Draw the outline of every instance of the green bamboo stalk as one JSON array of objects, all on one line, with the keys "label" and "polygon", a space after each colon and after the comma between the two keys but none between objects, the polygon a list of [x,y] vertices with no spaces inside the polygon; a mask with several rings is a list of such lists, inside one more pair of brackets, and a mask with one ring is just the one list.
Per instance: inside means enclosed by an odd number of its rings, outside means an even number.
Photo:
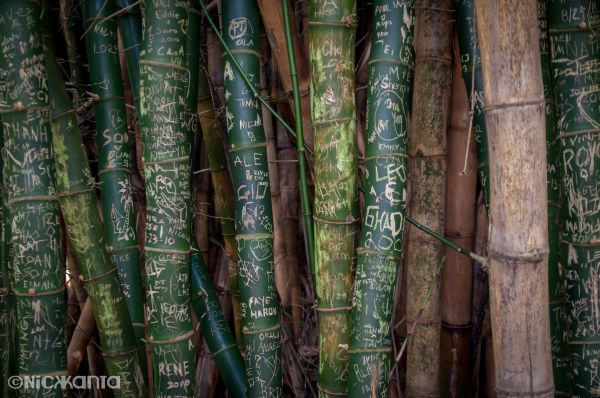
[{"label": "green bamboo stalk", "polygon": [[[412,127],[409,142],[411,197],[409,213],[437,233],[443,233],[445,224],[446,182],[446,135],[452,79],[453,0],[428,0],[416,2],[415,57],[415,74],[412,107]],[[435,279],[436,270],[442,261],[443,247],[439,241],[430,238],[417,229],[410,227],[407,248],[407,325],[415,324],[414,336],[409,340],[407,350],[407,380],[406,397],[439,396],[439,354],[441,317],[439,280]],[[418,306],[424,301],[430,285],[433,286],[430,303],[422,312]]]},{"label": "green bamboo stalk", "polygon": [[570,382],[571,375],[568,344],[566,330],[568,320],[567,315],[567,301],[563,268],[560,264],[560,237],[561,187],[559,158],[560,154],[560,146],[557,136],[555,113],[555,104],[553,96],[550,51],[550,42],[548,36],[548,0],[538,0],[538,18],[540,34],[540,50],[544,95],[546,102],[546,139],[547,163],[548,215],[548,230],[549,252],[548,269],[549,297],[552,346],[553,368],[555,391],[555,396],[570,396],[571,388]]},{"label": "green bamboo stalk", "polygon": [[85,37],[92,91],[98,98],[94,106],[96,123],[98,155],[98,172],[100,184],[104,234],[113,261],[117,268],[121,285],[126,301],[136,340],[140,365],[145,380],[147,376],[146,365],[144,312],[139,251],[132,194],[132,169],[123,84],[119,61],[117,31],[117,22],[110,17],[117,9],[115,0],[85,0],[83,4],[85,29],[87,33]]},{"label": "green bamboo stalk", "polygon": [[[548,20],[551,43],[552,81],[556,108],[557,132],[562,160],[562,216],[561,258],[558,267],[565,267],[568,327],[567,334],[573,375],[572,394],[579,397],[600,397],[600,378],[595,376],[600,352],[600,312],[598,308],[597,282],[600,271],[600,263],[595,259],[600,243],[600,235],[597,226],[600,222],[600,214],[596,204],[598,200],[597,183],[598,174],[593,166],[600,156],[596,149],[600,142],[600,110],[594,104],[597,100],[597,89],[595,85],[600,79],[600,69],[593,67],[600,56],[600,37],[597,32],[600,25],[600,3],[596,0],[553,0],[548,3]],[[551,290],[553,302],[561,297],[561,282],[556,280],[556,273],[552,281],[555,291]]]},{"label": "green bamboo stalk", "polygon": [[[35,375],[66,375],[66,357],[64,265],[62,261],[59,207],[57,203],[49,118],[49,107],[44,66],[41,17],[42,9],[37,1],[1,1],[0,6],[0,39],[3,44],[0,53],[0,68],[2,72],[0,88],[0,106],[2,110],[4,149],[4,161],[3,180],[7,187],[5,201],[6,211],[10,218],[10,243],[12,255],[11,285],[15,295],[16,314],[18,321],[15,338],[16,344],[18,375],[24,377]],[[25,388],[20,391],[20,396],[62,396],[63,392],[59,387],[43,391]]]},{"label": "green bamboo stalk", "polygon": [[[4,183],[3,175],[4,165],[3,156],[0,156],[0,384],[0,396],[4,397],[8,396],[9,359],[10,347],[9,322],[9,305],[8,298],[9,286],[7,262],[9,261],[7,249],[8,243],[6,239],[8,236],[6,232],[6,219],[9,217],[5,207],[5,201],[6,189]],[[1,119],[0,121],[0,151],[3,152],[4,142],[4,136]]]},{"label": "green bamboo stalk", "polygon": [[[225,35],[225,47],[232,51],[224,54],[224,74],[228,139],[235,205],[236,232],[240,297],[246,360],[247,397],[278,397],[282,394],[281,349],[278,304],[274,278],[273,245],[273,221],[265,136],[259,103],[255,94],[260,75],[259,40],[259,17],[257,3],[253,0],[225,0],[222,5],[222,18]],[[236,62],[250,78],[250,89],[238,70],[233,67]]]},{"label": "green bamboo stalk", "polygon": [[467,93],[472,112],[471,131],[475,135],[479,176],[483,188],[486,207],[488,207],[490,194],[489,187],[489,165],[488,142],[484,110],[484,94],[483,77],[481,67],[481,58],[478,40],[475,13],[475,2],[471,0],[456,0],[456,28],[458,36],[463,76],[467,89]]},{"label": "green bamboo stalk", "polygon": [[307,249],[309,267],[314,275],[315,256],[314,241],[314,225],[312,217],[312,212],[308,188],[307,161],[304,149],[304,137],[302,107],[298,79],[298,74],[297,70],[290,23],[289,8],[288,0],[282,0],[283,10],[283,17],[285,33],[287,53],[289,62],[290,75],[292,84],[294,107],[297,155],[299,168],[300,184],[300,191],[304,221],[304,232]]},{"label": "green bamboo stalk", "polygon": [[236,343],[232,332],[227,324],[211,281],[208,270],[197,246],[196,239],[192,239],[191,288],[192,302],[196,315],[200,321],[203,336],[226,384],[230,396],[241,398],[245,397],[246,386],[244,362]]},{"label": "green bamboo stalk", "polygon": [[350,339],[352,272],[354,257],[357,211],[357,155],[354,62],[355,54],[356,2],[352,0],[341,0],[335,1],[315,0],[310,3],[309,16],[310,22],[311,110],[315,148],[315,259],[316,295],[319,314],[320,340],[320,357],[318,387],[322,396],[335,396],[347,393],[348,346]]},{"label": "green bamboo stalk", "polygon": [[392,347],[391,325],[394,303],[394,291],[398,269],[401,263],[404,226],[403,212],[406,206],[407,193],[408,141],[407,127],[409,122],[413,59],[412,47],[413,37],[413,0],[376,0],[373,5],[373,21],[372,44],[369,63],[369,82],[367,94],[367,121],[365,159],[366,177],[363,225],[361,229],[352,305],[352,322],[349,352],[348,396],[353,397],[387,397]]},{"label": "green bamboo stalk", "polygon": [[188,18],[187,2],[147,1],[144,8],[144,30],[140,64],[141,82],[140,116],[145,170],[147,210],[145,244],[149,342],[152,346],[154,393],[155,397],[180,396],[193,396],[194,386],[195,364],[189,288],[191,221],[191,149],[190,118],[187,113],[187,95],[188,73],[186,65],[186,30]]},{"label": "green bamboo stalk", "polygon": [[144,396],[144,383],[136,351],[135,336],[116,268],[107,249],[107,243],[103,233],[103,228],[96,205],[97,200],[94,183],[86,158],[74,108],[64,86],[53,49],[52,36],[46,32],[44,39],[48,88],[49,96],[52,106],[52,145],[56,170],[57,188],[58,199],[66,226],[73,254],[87,288],[98,330],[106,367],[109,375],[120,377],[120,390],[114,391],[117,396]]},{"label": "green bamboo stalk", "polygon": [[133,96],[134,103],[139,117],[140,81],[140,70],[139,65],[142,37],[142,17],[139,7],[131,0],[116,0],[116,4],[122,11],[118,16],[118,21],[119,31],[124,51],[127,67],[128,76]]},{"label": "green bamboo stalk", "polygon": [[[220,222],[228,264],[235,335],[238,346],[243,353],[242,325],[237,266],[238,257],[237,250],[235,223],[235,210],[232,183],[228,170],[226,154],[220,132],[219,122],[216,114],[206,68],[206,62],[203,62],[199,71],[198,88],[197,110],[201,127],[203,143],[208,157],[209,166],[211,170],[212,181],[214,192],[215,212]],[[200,47],[204,48],[204,44]]]}]

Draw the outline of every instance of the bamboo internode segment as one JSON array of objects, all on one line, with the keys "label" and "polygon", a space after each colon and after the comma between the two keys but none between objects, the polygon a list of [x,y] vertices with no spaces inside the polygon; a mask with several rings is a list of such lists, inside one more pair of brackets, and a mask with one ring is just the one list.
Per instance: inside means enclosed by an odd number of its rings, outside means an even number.
[{"label": "bamboo internode segment", "polygon": [[148,311],[148,343],[151,344],[153,361],[153,388],[155,397],[180,396],[193,396],[195,359],[189,290],[191,235],[191,143],[190,124],[192,120],[187,113],[187,87],[189,83],[186,55],[187,2],[167,2],[154,0],[145,2],[143,40],[140,64],[140,122],[142,137],[147,206],[145,248],[147,287],[146,291]]},{"label": "bamboo internode segment", "polygon": [[354,262],[357,208],[357,153],[354,64],[355,53],[356,1],[352,0],[327,1],[323,0],[314,0],[310,2],[309,16],[310,20],[311,110],[315,148],[315,200],[314,204],[316,297],[319,310],[320,349],[318,385],[321,396],[334,396],[345,395],[347,390],[348,345],[350,336],[352,272]]},{"label": "bamboo internode segment", "polygon": [[535,397],[554,397],[550,345],[547,267],[548,254],[545,105],[539,51],[539,38],[536,0],[515,2],[508,0],[479,0],[476,7],[486,101],[486,124],[488,131],[490,163],[490,230],[488,239],[490,299],[494,352],[496,393],[498,397],[530,396]]},{"label": "bamboo internode segment", "polygon": [[[36,1],[1,1],[0,6],[0,39],[2,46],[0,53],[0,107],[6,110],[2,113],[3,151],[3,180],[6,188],[2,190],[3,216],[11,219],[2,235],[8,251],[3,250],[3,278],[4,286],[13,294],[11,298],[17,321],[12,327],[12,343],[17,356],[15,373],[22,377],[40,374],[66,374],[66,339],[64,317],[66,307],[64,289],[64,264],[62,260],[59,207],[56,196],[56,186],[50,126],[50,106],[46,82],[47,78],[42,37],[42,7]],[[1,316],[5,334],[1,339],[6,351],[9,343],[8,331],[10,315],[7,308]],[[9,362],[8,350],[1,354],[4,368]],[[61,396],[60,387],[49,391],[49,396]],[[3,306],[8,304],[8,297],[4,292],[1,299]],[[20,393],[30,395],[32,391],[28,390]],[[0,381],[6,383],[3,376]]]},{"label": "bamboo internode segment", "polygon": [[562,226],[560,267],[565,267],[564,282],[554,276],[557,291],[551,291],[551,298],[559,298],[563,294],[562,289],[566,289],[568,326],[567,335],[569,346],[572,374],[572,392],[574,396],[600,397],[600,342],[600,318],[598,285],[600,270],[598,255],[600,251],[600,233],[598,227],[600,221],[598,181],[598,170],[594,167],[600,156],[597,148],[600,143],[600,113],[596,104],[600,77],[600,70],[596,67],[600,53],[600,37],[597,32],[600,27],[600,2],[593,0],[567,0],[563,1],[550,1],[548,5],[548,24],[551,42],[552,83],[556,105],[557,136],[560,143],[562,182]]},{"label": "bamboo internode segment", "polygon": [[118,29],[123,45],[127,67],[127,71],[135,105],[138,116],[140,111],[139,105],[140,93],[140,73],[139,60],[142,43],[142,16],[139,8],[135,3],[130,0],[115,0],[118,7],[120,7],[120,11],[127,10],[118,14]]},{"label": "bamboo internode segment", "polygon": [[[226,47],[232,51],[224,54],[224,74],[227,133],[232,173],[235,206],[238,260],[238,272],[246,365],[247,397],[278,397],[282,395],[281,344],[278,317],[279,312],[274,276],[273,245],[273,215],[270,197],[271,192],[265,135],[259,100],[255,95],[259,81],[260,72],[259,43],[259,14],[255,0],[228,0],[223,2],[223,34]],[[238,63],[249,78],[252,87],[248,87],[234,61]]]},{"label": "bamboo internode segment", "polygon": [[365,157],[366,183],[363,188],[365,195],[365,214],[361,232],[352,303],[352,320],[349,347],[348,396],[355,397],[387,396],[392,351],[391,328],[397,272],[401,263],[403,237],[407,195],[408,169],[408,128],[410,121],[410,98],[413,73],[413,0],[400,1],[380,0],[373,4],[373,22],[372,45],[368,67],[367,118]]},{"label": "bamboo internode segment", "polygon": [[[424,226],[440,235],[444,232],[446,188],[446,132],[451,91],[453,26],[452,0],[429,0],[417,2],[415,29],[415,74],[412,107],[412,128],[409,139],[409,164],[411,191],[409,215],[420,221]],[[439,396],[439,355],[441,318],[439,281],[437,277],[437,271],[443,261],[443,244],[418,228],[410,227],[407,250],[407,325],[415,325],[414,333],[408,342],[407,357],[407,397]],[[430,295],[429,304],[424,308],[420,307]]]}]

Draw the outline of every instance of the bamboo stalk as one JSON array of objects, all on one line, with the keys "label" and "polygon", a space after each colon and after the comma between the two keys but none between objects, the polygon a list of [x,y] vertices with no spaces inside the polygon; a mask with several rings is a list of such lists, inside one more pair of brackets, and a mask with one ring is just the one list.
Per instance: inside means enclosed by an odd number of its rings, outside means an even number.
[{"label": "bamboo stalk", "polygon": [[316,293],[319,318],[319,345],[320,351],[318,385],[321,396],[343,395],[347,392],[348,346],[350,339],[352,273],[354,257],[357,211],[357,155],[354,62],[354,47],[356,23],[356,2],[352,0],[341,0],[335,1],[315,0],[310,3],[309,17],[310,21],[311,111],[315,144],[315,261]]},{"label": "bamboo stalk", "polygon": [[546,103],[546,133],[548,208],[548,238],[549,246],[548,277],[550,304],[550,314],[553,370],[555,389],[555,396],[571,396],[571,372],[569,358],[569,349],[566,330],[568,322],[564,269],[560,263],[561,193],[561,177],[559,160],[560,148],[556,126],[555,112],[555,104],[553,96],[550,51],[550,43],[548,33],[548,0],[537,0],[538,20],[540,35],[540,54],[544,92]]},{"label": "bamboo stalk", "polygon": [[140,92],[140,74],[139,61],[142,38],[142,16],[139,7],[131,0],[115,0],[117,5],[122,12],[117,16],[119,31],[119,35],[122,42],[127,66],[127,71],[133,97],[133,102],[139,115],[140,110],[139,106]]},{"label": "bamboo stalk", "polygon": [[[600,269],[595,255],[600,245],[600,235],[597,230],[599,215],[593,204],[597,199],[597,172],[592,166],[600,154],[594,149],[600,144],[600,112],[589,100],[597,95],[594,85],[600,77],[600,70],[586,67],[596,63],[599,55],[600,38],[598,32],[600,9],[597,1],[581,1],[548,2],[548,20],[551,43],[552,82],[556,108],[557,137],[560,143],[560,157],[562,161],[562,211],[561,258],[558,266],[565,268],[565,281],[556,280],[556,274],[551,275],[557,289],[550,292],[553,303],[563,295],[561,289],[566,287],[567,309],[567,335],[571,363],[562,365],[570,366],[572,374],[571,395],[589,397],[600,396],[600,378],[596,376],[599,365],[600,345],[600,314],[598,310],[597,282]],[[555,308],[552,316],[560,315],[560,310]],[[550,212],[557,212],[551,207]]]},{"label": "bamboo stalk", "polygon": [[[461,70],[460,58],[455,54],[451,105],[448,132],[448,154],[445,237],[465,249],[472,250],[475,226],[476,192],[477,180],[477,163],[474,136],[469,132],[470,110],[465,83],[460,74]],[[472,279],[472,260],[446,247],[445,252],[446,265],[442,277],[441,289],[442,317],[441,342],[441,376],[442,396],[453,397],[463,397],[468,396],[471,377],[471,368],[469,348],[471,323]]]},{"label": "bamboo stalk", "polygon": [[119,281],[116,268],[108,252],[103,234],[103,228],[96,205],[96,195],[92,176],[83,151],[82,140],[75,115],[75,110],[64,87],[52,46],[52,37],[46,33],[45,38],[46,62],[49,97],[52,103],[52,141],[57,179],[57,192],[73,253],[88,291],[97,325],[108,374],[121,377],[121,389],[115,393],[120,396],[144,396],[144,383],[136,353],[135,338],[125,299]]},{"label": "bamboo stalk", "polygon": [[76,5],[73,0],[59,0],[59,9],[60,23],[65,41],[67,54],[67,59],[69,67],[69,82],[72,88],[72,94],[74,103],[78,105],[82,102],[83,86],[83,80],[81,64],[82,64],[78,51],[76,32],[75,31],[76,21],[74,21],[73,12]]},{"label": "bamboo stalk", "polygon": [[[412,130],[409,139],[409,162],[411,193],[409,213],[426,227],[439,234],[443,233],[445,216],[446,176],[446,134],[451,90],[452,68],[452,45],[453,33],[452,12],[453,2],[447,0],[417,2],[415,37],[415,81],[414,85]],[[408,259],[407,288],[407,325],[415,325],[414,335],[409,339],[407,354],[407,380],[406,397],[439,396],[439,357],[441,316],[439,283],[436,279],[436,271],[443,261],[443,245],[412,226],[409,230],[407,250]],[[421,306],[431,291],[431,295],[428,306],[421,311]]]},{"label": "bamboo stalk", "polygon": [[516,3],[508,0],[478,0],[476,4],[477,26],[480,37],[482,66],[486,100],[486,124],[488,131],[490,163],[490,227],[488,242],[491,319],[493,335],[496,392],[498,397],[530,396],[541,397],[554,397],[548,304],[548,253],[545,115],[545,103],[542,83],[536,1],[528,0]]},{"label": "bamboo stalk", "polygon": [[157,2],[151,1],[144,4],[144,27],[140,66],[140,123],[142,135],[147,205],[145,249],[147,283],[148,329],[148,341],[152,346],[154,393],[155,397],[178,396],[193,396],[195,372],[193,368],[195,363],[189,291],[190,277],[191,225],[191,149],[190,118],[188,114],[188,70],[186,64],[186,27],[188,19],[187,2]]},{"label": "bamboo stalk", "polygon": [[146,380],[145,347],[144,340],[145,334],[143,296],[134,208],[132,194],[132,161],[127,126],[123,80],[121,75],[118,51],[117,22],[109,17],[118,9],[114,0],[87,0],[83,2],[84,14],[84,25],[87,32],[85,37],[88,56],[90,79],[93,93],[99,97],[94,106],[96,121],[98,156],[98,170],[100,186],[104,232],[107,241],[108,249],[116,266],[134,330],[141,370]]},{"label": "bamboo stalk", "polygon": [[[270,187],[265,136],[257,94],[260,73],[259,44],[259,19],[258,8],[254,0],[223,0],[224,60],[224,71],[227,131],[234,192],[240,297],[246,360],[247,397],[278,397],[282,395],[281,346],[278,318],[278,307],[274,277],[273,248],[273,216],[270,197]],[[237,65],[243,65],[243,72],[250,76],[251,82],[244,78]]]},{"label": "bamboo stalk", "polygon": [[[0,67],[2,71],[0,89],[0,109],[2,116],[4,170],[3,181],[6,187],[5,205],[9,223],[11,262],[10,284],[15,296],[15,307],[17,323],[13,341],[15,345],[16,374],[22,378],[37,375],[64,375],[66,371],[66,357],[64,264],[62,258],[59,208],[56,197],[56,186],[49,118],[50,108],[47,89],[47,77],[44,68],[44,51],[42,37],[42,7],[38,1],[1,1],[0,6],[0,40],[3,44],[0,53]],[[25,396],[37,396],[36,390],[26,386],[20,389],[19,394]],[[62,396],[61,388],[48,388],[48,396]]]},{"label": "bamboo stalk", "polygon": [[366,182],[363,186],[365,196],[363,225],[361,231],[353,295],[352,322],[349,349],[349,377],[348,396],[353,397],[387,397],[392,347],[391,335],[394,293],[399,266],[402,260],[402,246],[404,231],[404,221],[403,212],[407,205],[408,153],[408,132],[411,86],[413,75],[413,1],[377,0],[373,6],[373,19],[372,45],[368,68],[367,119],[365,158]]},{"label": "bamboo stalk", "polygon": [[[8,397],[9,356],[10,352],[9,317],[10,313],[8,297],[10,284],[7,264],[9,260],[7,254],[8,254],[7,227],[8,212],[5,205],[6,199],[6,189],[3,176],[4,168],[4,163],[3,156],[0,156],[0,384],[0,396],[4,397]],[[0,122],[0,151],[4,152],[4,134],[1,119]]]}]

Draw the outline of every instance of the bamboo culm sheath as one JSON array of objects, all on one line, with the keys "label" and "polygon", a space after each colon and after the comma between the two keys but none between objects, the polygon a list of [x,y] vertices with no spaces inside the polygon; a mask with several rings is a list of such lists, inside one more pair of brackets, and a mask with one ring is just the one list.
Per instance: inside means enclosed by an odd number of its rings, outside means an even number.
[{"label": "bamboo culm sheath", "polygon": [[[365,160],[366,179],[365,192],[365,215],[361,231],[352,302],[352,320],[349,348],[348,397],[387,397],[392,345],[391,327],[394,302],[394,291],[398,266],[401,262],[404,219],[407,195],[408,138],[407,129],[409,122],[413,59],[412,47],[413,35],[413,1],[377,0],[373,6],[373,23],[372,44],[369,63],[369,82],[367,94],[367,120]],[[377,23],[384,20],[388,23]]]}]

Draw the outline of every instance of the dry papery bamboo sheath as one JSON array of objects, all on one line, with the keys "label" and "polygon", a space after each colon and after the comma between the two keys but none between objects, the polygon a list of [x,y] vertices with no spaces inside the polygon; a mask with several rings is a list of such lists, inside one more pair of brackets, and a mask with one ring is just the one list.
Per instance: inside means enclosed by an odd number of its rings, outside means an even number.
[{"label": "dry papery bamboo sheath", "polygon": [[[452,79],[453,0],[427,0],[417,2],[415,29],[415,75],[412,108],[412,130],[409,137],[409,169],[411,192],[409,215],[440,235],[444,233],[446,185],[446,135]],[[439,280],[435,280],[443,260],[443,244],[411,226],[409,230],[407,253],[407,325],[417,324],[409,339],[407,354],[407,380],[406,397],[440,396],[439,381],[440,328],[441,318]],[[422,312],[420,310],[431,288],[431,294],[428,304]]]},{"label": "dry papery bamboo sheath", "polygon": [[554,397],[548,303],[548,269],[545,102],[542,83],[536,1],[478,0],[476,4],[477,24],[480,39],[483,75],[486,98],[486,119],[490,153],[490,228],[488,244],[490,298],[494,353],[496,393],[498,397],[530,396],[535,397]]},{"label": "dry papery bamboo sheath", "polygon": [[[476,192],[477,180],[477,162],[474,136],[469,130],[470,110],[465,82],[461,76],[461,67],[459,55],[455,53],[454,64],[454,74],[452,86],[452,97],[448,133],[448,153],[445,237],[466,250],[472,250],[475,225]],[[472,260],[450,248],[445,247],[445,265],[442,276],[441,289],[442,316],[441,345],[440,351],[442,396],[461,398],[467,396],[471,379],[470,346],[472,287]]]}]

